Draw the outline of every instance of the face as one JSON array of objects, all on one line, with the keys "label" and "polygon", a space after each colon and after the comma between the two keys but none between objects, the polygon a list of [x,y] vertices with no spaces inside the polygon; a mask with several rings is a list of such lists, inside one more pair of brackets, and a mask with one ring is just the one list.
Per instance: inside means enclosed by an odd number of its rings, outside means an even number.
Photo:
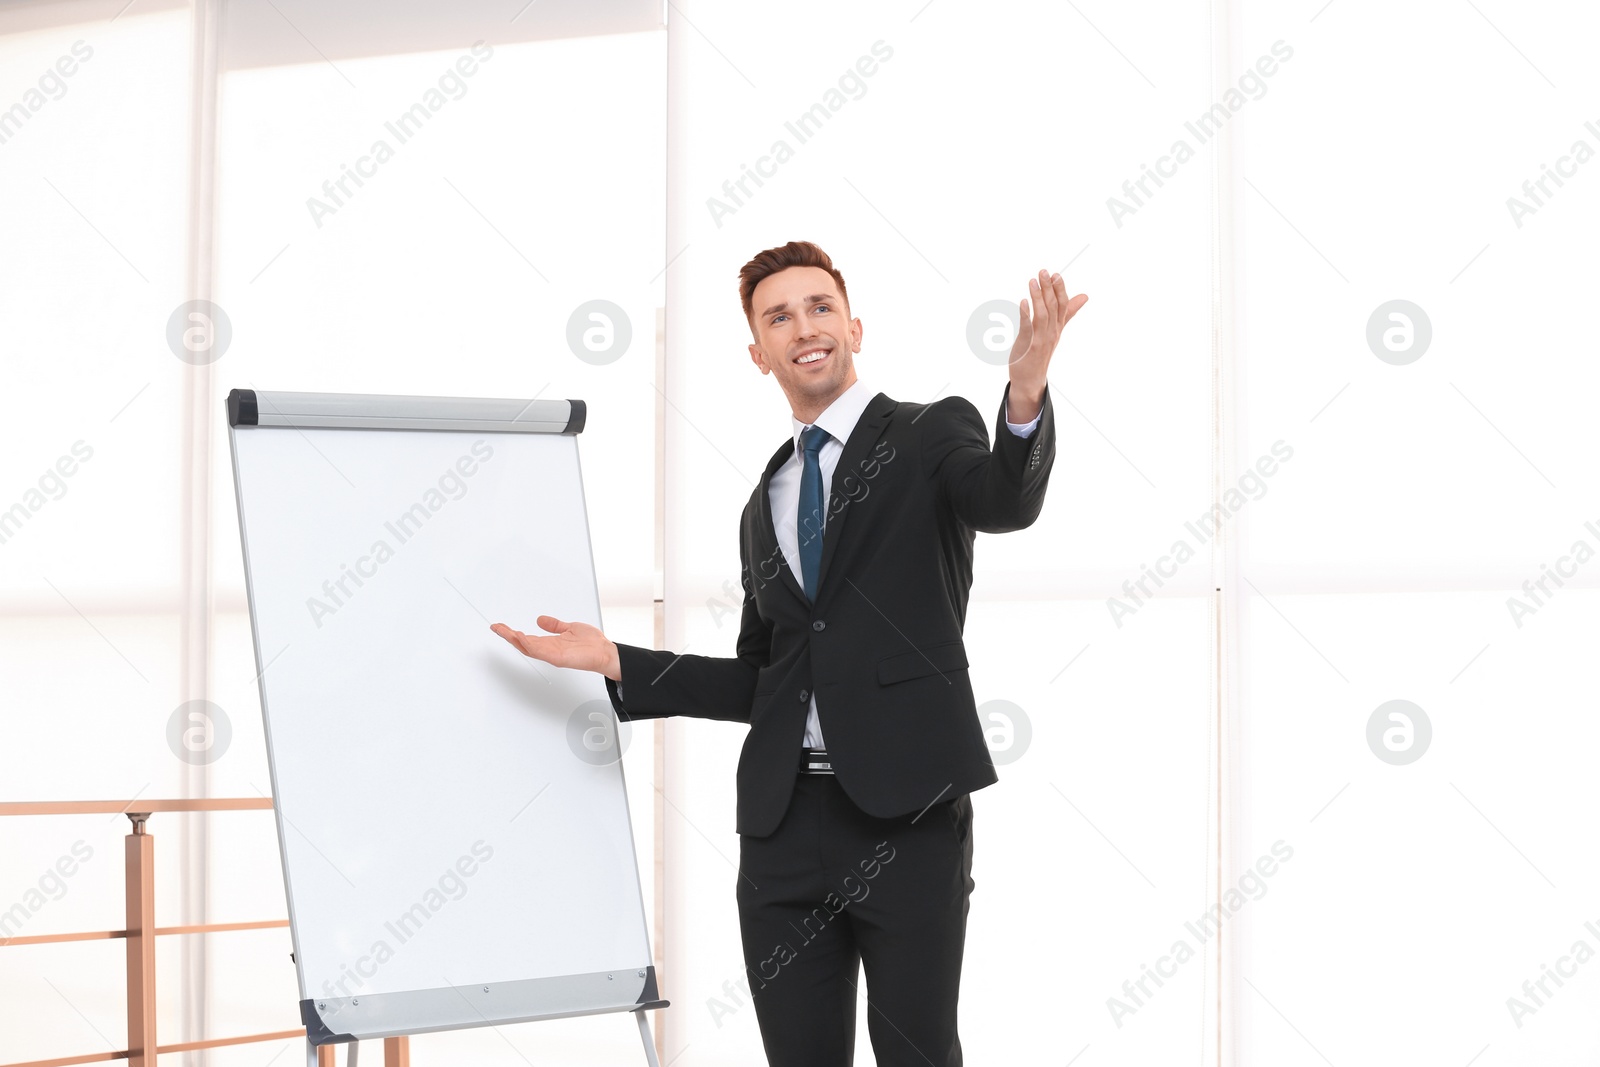
[{"label": "face", "polygon": [[[791,267],[766,277],[756,286],[752,298],[752,324],[756,342],[748,346],[753,360],[762,373],[775,375],[797,416],[808,422],[856,380],[852,356],[860,351],[862,329],[861,320],[852,318],[831,274],[818,267]],[[797,362],[802,357],[812,357],[807,363]]]}]

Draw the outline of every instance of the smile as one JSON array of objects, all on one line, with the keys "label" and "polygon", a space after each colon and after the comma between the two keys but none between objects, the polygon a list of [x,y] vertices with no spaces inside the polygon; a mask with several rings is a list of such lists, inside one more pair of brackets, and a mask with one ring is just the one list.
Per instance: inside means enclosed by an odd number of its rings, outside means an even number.
[{"label": "smile", "polygon": [[795,364],[808,365],[815,362],[819,362],[826,358],[829,353],[825,350],[819,350],[807,354],[794,360]]}]

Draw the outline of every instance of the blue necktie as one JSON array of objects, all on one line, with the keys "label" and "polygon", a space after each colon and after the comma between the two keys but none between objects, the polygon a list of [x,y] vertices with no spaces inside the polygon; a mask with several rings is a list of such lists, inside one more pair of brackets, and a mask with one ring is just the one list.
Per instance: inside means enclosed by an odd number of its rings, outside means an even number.
[{"label": "blue necktie", "polygon": [[814,602],[823,547],[823,518],[824,506],[822,477],[819,458],[820,449],[829,435],[820,426],[812,426],[802,432],[801,439],[803,462],[797,518],[797,534],[804,590],[808,599]]}]

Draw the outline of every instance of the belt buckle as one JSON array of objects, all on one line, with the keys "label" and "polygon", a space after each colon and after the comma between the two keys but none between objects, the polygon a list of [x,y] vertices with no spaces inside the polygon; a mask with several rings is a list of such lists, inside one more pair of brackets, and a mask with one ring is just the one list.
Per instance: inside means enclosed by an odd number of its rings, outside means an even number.
[{"label": "belt buckle", "polygon": [[801,772],[815,774],[834,774],[826,749],[813,749],[807,748],[802,750],[801,765]]}]

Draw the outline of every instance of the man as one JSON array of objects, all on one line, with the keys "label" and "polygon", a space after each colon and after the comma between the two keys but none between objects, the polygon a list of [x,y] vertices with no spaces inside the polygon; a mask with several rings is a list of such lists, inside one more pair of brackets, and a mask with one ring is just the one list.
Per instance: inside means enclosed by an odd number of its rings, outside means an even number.
[{"label": "man", "polygon": [[850,314],[844,279],[820,247],[792,242],[756,255],[740,272],[741,299],[754,339],[748,350],[757,369],[776,378],[792,409],[792,434],[772,456],[741,518],[742,622],[734,658],[681,655],[611,642],[596,627],[540,615],[537,624],[554,636],[531,636],[497,622],[491,628],[527,655],[559,666],[602,672],[619,718],[640,719],[679,714],[749,723],[737,773],[738,903],[746,971],[768,1061],[778,1067],[846,1067],[853,1057],[857,974],[866,968],[870,1038],[878,1065],[959,1067],[963,1060],[955,1021],[973,859],[971,791],[998,781],[976,712],[962,637],[977,533],[1027,528],[1039,515],[1054,454],[1054,427],[1045,374],[1062,329],[1088,296],[1068,297],[1062,277],[1041,271],[1023,302],[993,449],[976,408],[960,396],[923,404],[897,402],[858,383],[852,357],[861,349],[862,322]]}]

